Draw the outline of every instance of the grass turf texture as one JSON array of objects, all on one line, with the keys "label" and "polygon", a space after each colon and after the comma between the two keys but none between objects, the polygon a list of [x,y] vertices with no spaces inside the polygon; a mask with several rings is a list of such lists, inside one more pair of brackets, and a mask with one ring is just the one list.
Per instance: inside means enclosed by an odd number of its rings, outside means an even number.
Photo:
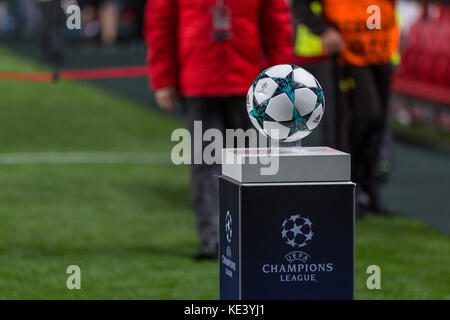
[{"label": "grass turf texture", "polygon": [[[189,204],[189,168],[170,165],[114,164],[48,165],[0,165],[0,179],[2,186],[0,197],[0,299],[218,299],[218,273],[217,262],[194,262],[191,257],[198,245],[195,229],[194,216]],[[170,135],[173,129],[182,126],[180,122],[140,105],[83,83],[76,82],[32,83],[0,81],[0,94],[2,101],[0,108],[0,152],[87,151],[136,151],[169,152],[171,148]],[[449,289],[450,242],[449,238],[420,223],[401,218],[387,219],[372,217],[356,223],[356,299],[450,299]],[[43,68],[0,48],[0,70],[41,70]],[[366,267],[376,263],[382,268],[382,290],[369,291],[366,287]],[[70,291],[66,287],[66,267],[73,264],[80,265],[82,273],[82,289]]]}]

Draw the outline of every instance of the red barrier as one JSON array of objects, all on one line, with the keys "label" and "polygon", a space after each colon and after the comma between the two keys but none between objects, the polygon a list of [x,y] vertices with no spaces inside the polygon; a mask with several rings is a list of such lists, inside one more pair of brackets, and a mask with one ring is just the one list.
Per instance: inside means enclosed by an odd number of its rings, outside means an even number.
[{"label": "red barrier", "polygon": [[54,80],[55,78],[54,74],[53,74],[46,72],[0,72],[0,80],[9,80],[26,81],[45,82],[49,82]]},{"label": "red barrier", "polygon": [[122,67],[108,68],[90,69],[68,70],[61,70],[53,73],[49,72],[0,72],[0,80],[32,81],[43,82],[49,82],[61,79],[62,80],[100,79],[111,78],[120,78],[143,77],[148,76],[148,71],[147,66],[134,66],[130,67]]},{"label": "red barrier", "polygon": [[136,66],[134,67],[117,67],[113,68],[93,69],[69,70],[61,70],[59,73],[59,79],[91,79],[114,78],[139,77],[143,77],[148,75],[148,70],[147,66]]}]

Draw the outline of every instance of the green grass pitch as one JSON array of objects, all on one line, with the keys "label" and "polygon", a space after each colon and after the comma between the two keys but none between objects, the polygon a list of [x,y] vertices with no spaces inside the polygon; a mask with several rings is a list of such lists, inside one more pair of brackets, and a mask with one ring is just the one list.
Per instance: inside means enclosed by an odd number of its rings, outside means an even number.
[{"label": "green grass pitch", "polygon": [[[195,262],[191,257],[198,245],[193,213],[189,203],[189,168],[166,163],[154,164],[0,164],[0,299],[218,299],[218,262]],[[169,141],[172,130],[183,125],[180,121],[88,84],[79,82],[29,83],[0,80],[0,157],[6,153],[67,152],[169,152],[173,144]],[[450,299],[450,242],[449,238],[420,223],[402,218],[389,219],[370,217],[356,223],[356,299]],[[0,49],[0,70],[41,70],[41,67],[6,50]],[[368,290],[366,286],[366,267],[372,264],[380,265],[382,273],[382,290]],[[73,264],[81,266],[82,275],[81,290],[67,290],[66,285],[66,267]]]}]

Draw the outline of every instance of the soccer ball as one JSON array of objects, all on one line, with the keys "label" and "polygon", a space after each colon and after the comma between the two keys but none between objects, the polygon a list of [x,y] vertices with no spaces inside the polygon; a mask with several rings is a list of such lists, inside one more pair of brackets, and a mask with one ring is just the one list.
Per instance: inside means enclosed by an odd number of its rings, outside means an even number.
[{"label": "soccer ball", "polygon": [[314,233],[312,231],[312,223],[308,218],[304,218],[299,215],[293,215],[283,221],[281,234],[283,240],[285,240],[287,244],[295,248],[300,248],[306,246],[311,239]]},{"label": "soccer ball", "polygon": [[252,123],[262,134],[276,140],[286,142],[299,140],[307,136],[312,130],[316,128],[322,118],[325,105],[323,90],[318,82],[312,74],[302,68],[295,65],[283,64],[271,67],[262,72],[253,82],[248,91],[246,103],[249,116]]}]

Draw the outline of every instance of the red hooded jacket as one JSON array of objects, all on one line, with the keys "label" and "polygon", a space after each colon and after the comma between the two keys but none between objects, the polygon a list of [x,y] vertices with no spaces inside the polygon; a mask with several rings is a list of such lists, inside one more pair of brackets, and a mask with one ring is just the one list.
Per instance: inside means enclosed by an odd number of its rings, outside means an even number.
[{"label": "red hooded jacket", "polygon": [[230,9],[230,36],[226,39],[217,40],[213,38],[212,17],[212,7],[216,4],[216,0],[149,0],[146,4],[144,34],[148,47],[148,63],[152,89],[173,86],[177,87],[181,96],[222,96],[245,95],[253,80],[261,72],[262,54],[268,59],[269,64],[291,63],[293,56],[290,13],[285,0],[224,0],[223,4]]}]

